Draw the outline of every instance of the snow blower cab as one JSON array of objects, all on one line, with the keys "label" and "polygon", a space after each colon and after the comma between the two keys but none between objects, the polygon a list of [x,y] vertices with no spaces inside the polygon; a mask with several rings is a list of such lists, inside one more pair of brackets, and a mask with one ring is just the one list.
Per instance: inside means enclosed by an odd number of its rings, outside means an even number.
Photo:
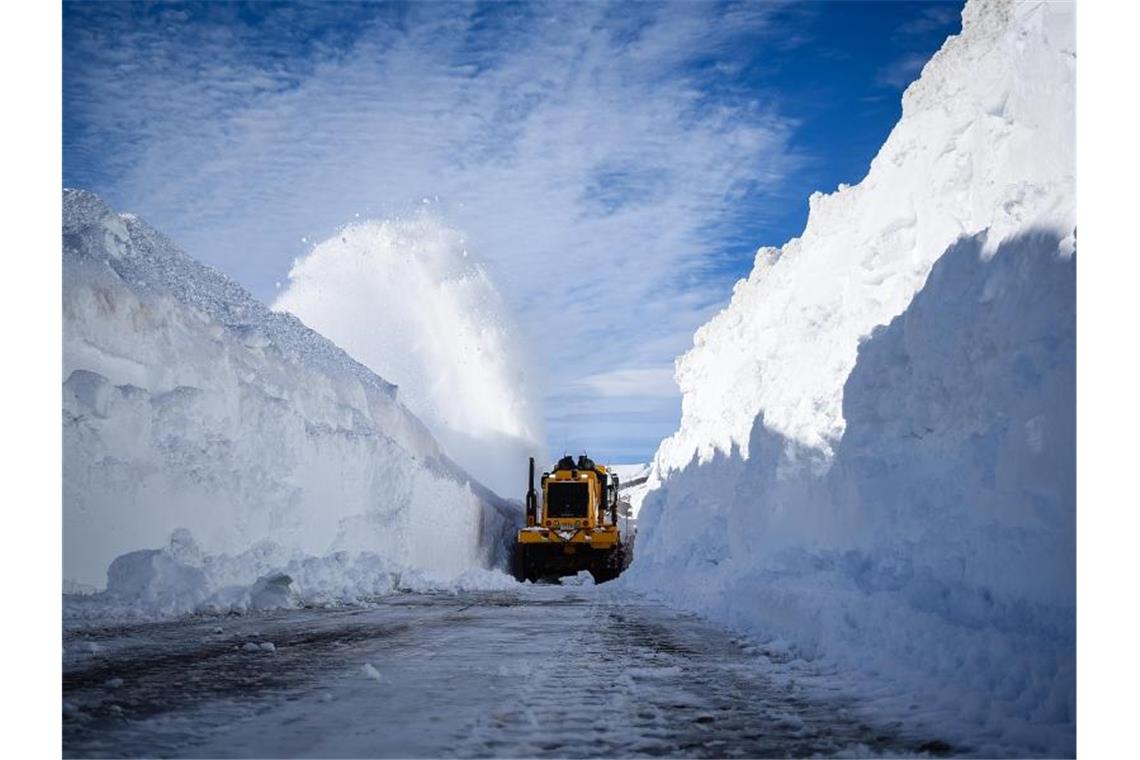
[{"label": "snow blower cab", "polygon": [[526,527],[519,530],[514,555],[514,574],[520,580],[555,579],[588,570],[598,584],[618,577],[628,563],[618,523],[618,477],[583,454],[576,461],[570,456],[563,457],[551,470],[541,475],[541,503],[535,488],[534,458],[529,463],[529,485],[526,500]]}]

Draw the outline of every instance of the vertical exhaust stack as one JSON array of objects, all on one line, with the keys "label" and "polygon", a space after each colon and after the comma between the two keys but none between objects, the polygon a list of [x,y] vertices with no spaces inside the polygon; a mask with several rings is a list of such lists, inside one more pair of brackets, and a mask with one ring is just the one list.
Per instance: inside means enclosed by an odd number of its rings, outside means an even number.
[{"label": "vertical exhaust stack", "polygon": [[534,457],[529,457],[529,467],[528,490],[526,496],[526,523],[527,527],[531,527],[535,526],[537,518],[537,496],[534,483]]},{"label": "vertical exhaust stack", "polygon": [[617,525],[620,483],[619,479],[616,473],[613,476],[613,495],[611,507],[611,524]]}]

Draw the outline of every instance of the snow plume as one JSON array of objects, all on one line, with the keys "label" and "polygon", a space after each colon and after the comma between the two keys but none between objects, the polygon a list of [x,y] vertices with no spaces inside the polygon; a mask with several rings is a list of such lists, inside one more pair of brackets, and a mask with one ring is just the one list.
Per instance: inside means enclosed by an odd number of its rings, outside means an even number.
[{"label": "snow plume", "polygon": [[696,333],[693,349],[678,361],[677,376],[684,394],[682,428],[661,445],[640,519],[637,556],[625,582],[746,629],[795,655],[837,664],[868,707],[897,712],[907,725],[933,727],[957,748],[983,755],[1072,755],[1075,751],[1075,367],[1074,10],[1068,3],[971,2],[963,10],[963,34],[950,38],[904,95],[903,115],[861,184],[814,197],[804,235],[777,249],[760,249],[752,275],[736,285],[730,305]]},{"label": "snow plume", "polygon": [[[103,587],[110,561],[128,552],[164,544],[175,529],[188,528],[206,555],[238,554],[269,541],[291,555],[323,556],[330,552],[373,553],[389,565],[454,575],[503,560],[504,547],[522,511],[496,497],[443,454],[425,426],[396,400],[395,387],[290,315],[272,312],[231,280],[190,258],[139,218],[116,214],[90,192],[67,190],[63,200],[63,402],[64,576],[72,582]],[[175,580],[196,575],[171,566]]]},{"label": "snow plume", "polygon": [[427,212],[408,218],[349,225],[294,263],[287,288],[275,302],[274,309],[291,312],[373,370],[399,385],[399,398],[428,425],[447,453],[498,492],[507,496],[523,489],[524,458],[540,447],[539,425],[517,329],[485,268],[474,261],[461,234]]}]

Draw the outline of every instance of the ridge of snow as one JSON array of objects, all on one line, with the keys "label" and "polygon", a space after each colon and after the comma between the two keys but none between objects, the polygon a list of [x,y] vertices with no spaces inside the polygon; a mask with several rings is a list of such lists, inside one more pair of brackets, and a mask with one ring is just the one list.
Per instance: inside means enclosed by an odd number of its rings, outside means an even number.
[{"label": "ridge of snow", "polygon": [[[521,510],[492,494],[442,453],[428,429],[397,400],[395,388],[290,314],[272,312],[233,281],[192,259],[141,219],[115,213],[94,194],[80,190],[63,191],[63,309],[64,577],[75,584],[103,587],[108,566],[115,557],[141,548],[164,545],[175,529],[189,529],[207,554],[236,554],[267,540],[314,557],[338,551],[374,552],[396,565],[452,574],[498,562]],[[450,552],[438,552],[439,540],[450,542]]]},{"label": "ridge of snow", "polygon": [[117,557],[108,569],[108,589],[95,593],[65,595],[63,611],[67,627],[85,627],[109,620],[150,620],[190,614],[225,614],[276,609],[367,604],[383,596],[405,591],[505,590],[517,586],[516,581],[501,571],[472,567],[460,572],[436,572],[401,565],[378,553],[338,551],[315,557],[266,540],[235,555],[204,553],[188,530],[175,530],[168,544],[159,549],[140,549]]},{"label": "ridge of snow", "polygon": [[736,284],[730,305],[697,332],[693,348],[677,362],[683,396],[682,426],[658,451],[640,518],[635,561],[619,582],[743,630],[774,652],[814,662],[869,712],[978,756],[1072,756],[1076,750],[1075,371],[1074,12],[1071,3],[969,1],[961,34],[950,38],[905,94],[903,114],[861,185],[814,197],[805,233],[779,249],[760,249],[751,277]]},{"label": "ridge of snow", "polygon": [[653,462],[659,479],[697,457],[701,463],[737,447],[745,458],[753,419],[762,412],[769,428],[828,457],[845,426],[842,410],[843,385],[854,365],[859,341],[903,311],[939,257],[957,239],[987,231],[987,253],[1017,231],[1034,226],[1060,230],[1069,249],[1075,221],[1074,115],[1075,53],[1072,5],[1064,3],[971,0],[963,12],[963,32],[949,38],[903,95],[902,116],[859,184],[812,196],[804,234],[778,248],[759,248],[752,273],[735,284],[730,304],[695,333],[693,348],[676,361],[676,379],[683,394],[680,430],[662,442]]}]

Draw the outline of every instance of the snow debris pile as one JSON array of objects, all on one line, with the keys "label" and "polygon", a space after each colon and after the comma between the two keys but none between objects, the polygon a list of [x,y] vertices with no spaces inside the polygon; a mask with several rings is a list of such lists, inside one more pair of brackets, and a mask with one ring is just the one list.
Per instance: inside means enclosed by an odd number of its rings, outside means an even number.
[{"label": "snow debris pile", "polygon": [[340,551],[317,557],[264,540],[237,555],[204,553],[188,530],[178,529],[164,548],[139,550],[119,556],[110,565],[106,590],[95,594],[65,597],[64,622],[77,625],[107,619],[151,619],[191,613],[213,614],[363,603],[400,591],[431,591],[502,590],[517,587],[516,581],[501,571],[473,567],[457,574],[410,569],[373,552]]},{"label": "snow debris pile", "polygon": [[638,555],[625,581],[753,633],[803,656],[842,663],[856,687],[982,753],[1075,753],[1075,374],[1074,11],[1070,3],[968,2],[962,32],[945,43],[904,95],[903,115],[861,184],[814,197],[804,235],[779,249],[760,249],[752,275],[736,285],[730,305],[700,330],[676,370],[684,396],[681,429],[658,450],[641,519]]},{"label": "snow debris pile", "polygon": [[463,236],[425,211],[407,218],[351,224],[294,262],[286,288],[274,304],[274,309],[291,312],[374,371],[399,384],[402,401],[425,423],[448,454],[500,494],[520,491],[519,463],[539,451],[540,428],[523,357],[504,302],[485,269],[470,256]]},{"label": "snow debris pile", "polygon": [[[397,389],[291,315],[271,311],[226,277],[192,259],[136,217],[115,214],[91,192],[63,191],[63,315],[64,575],[72,589],[99,587],[153,609],[177,611],[195,607],[230,585],[249,586],[249,606],[289,604],[293,598],[289,583],[269,575],[277,571],[301,582],[304,593],[333,596],[373,587],[381,575],[402,567],[450,577],[500,562],[522,512],[474,480],[442,452],[425,426],[397,400]],[[342,575],[322,573],[332,565],[350,574],[345,588]],[[179,528],[171,546],[159,552],[135,549],[165,545]],[[272,546],[275,562],[256,559]]]}]

